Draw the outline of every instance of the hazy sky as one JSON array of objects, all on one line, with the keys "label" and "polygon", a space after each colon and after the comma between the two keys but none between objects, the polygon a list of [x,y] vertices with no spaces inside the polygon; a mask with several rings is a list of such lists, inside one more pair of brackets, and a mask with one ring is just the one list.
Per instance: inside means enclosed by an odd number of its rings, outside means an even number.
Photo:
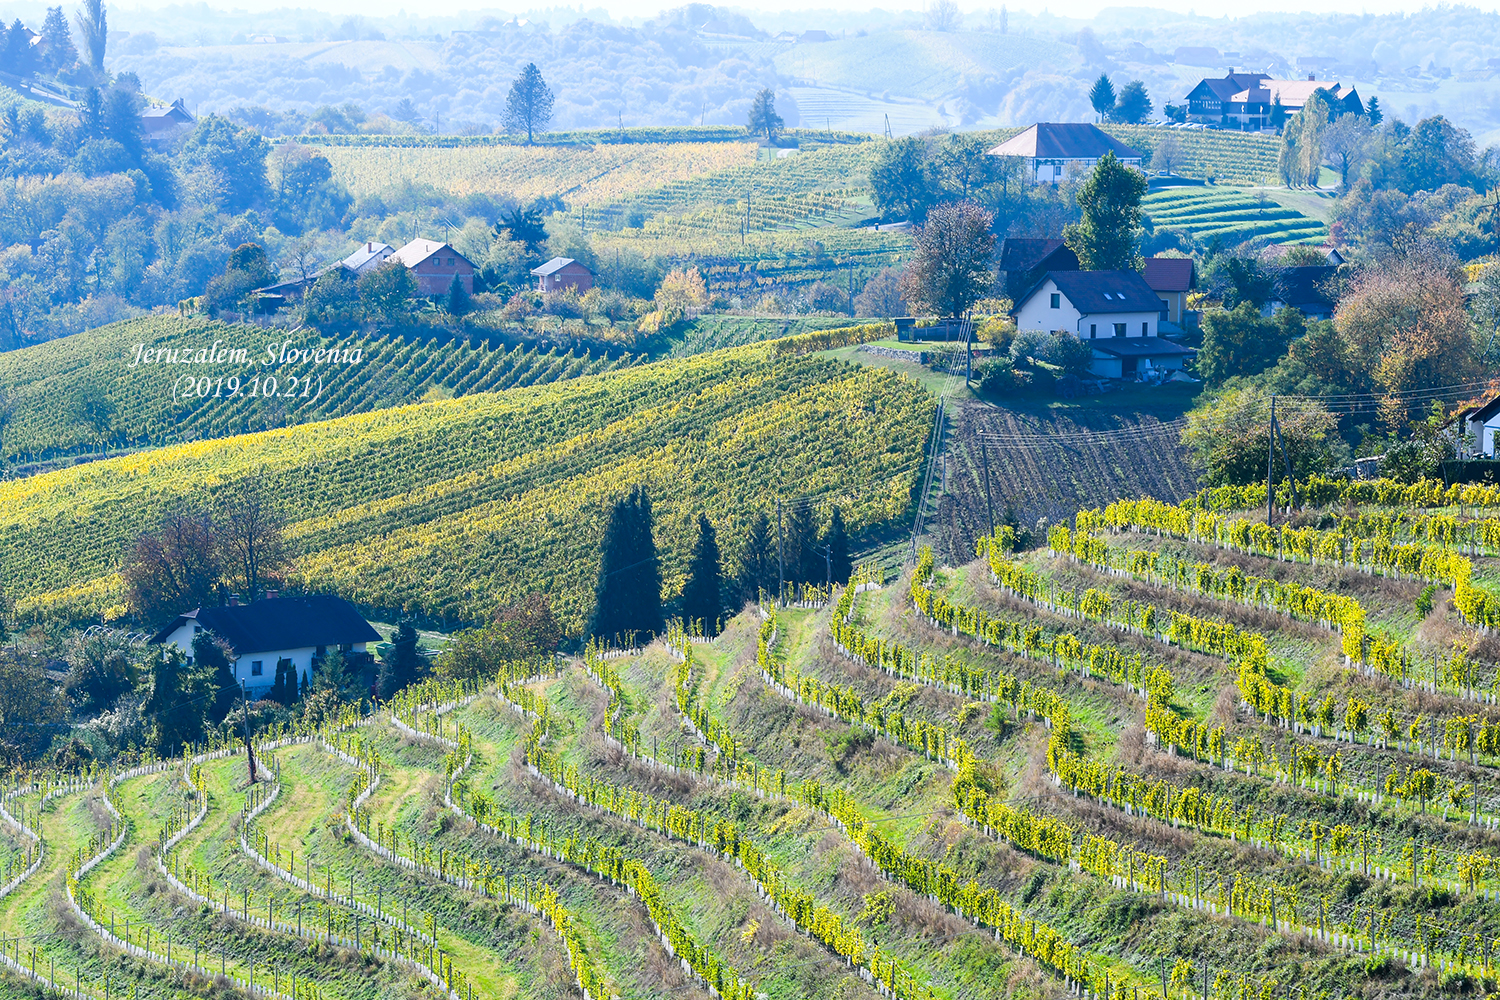
[{"label": "hazy sky", "polygon": [[[314,3],[290,4],[283,0],[242,0],[222,4],[223,8],[254,12],[300,6],[322,11],[381,17],[406,11],[416,15],[428,11],[413,0],[320,0]],[[999,0],[995,3],[960,0],[960,8],[967,12],[982,12],[1005,5],[1012,11],[1040,13],[1044,10],[1063,17],[1090,18],[1102,10],[1127,6],[1102,0],[1072,0],[1062,3]],[[799,21],[820,11],[859,13],[871,10],[870,0],[820,0],[815,4],[796,4],[788,0],[768,0],[760,5],[725,4],[753,15],[754,9],[768,13],[795,12]],[[1385,14],[1404,12],[1413,13],[1431,5],[1431,0],[1321,0],[1315,11],[1321,14],[1331,12]],[[686,0],[611,0],[587,3],[588,10],[602,8],[619,18],[645,18],[681,4]],[[1159,0],[1146,6],[1156,9],[1221,17],[1222,5],[1208,0]],[[1247,9],[1256,12],[1302,12],[1307,5],[1297,0],[1261,0]],[[109,5],[122,9],[158,9],[169,4],[124,2]],[[552,5],[512,1],[509,5],[494,4],[504,12]],[[1500,0],[1482,0],[1464,5],[1491,12],[1500,6]],[[891,4],[884,10],[921,9],[921,3]],[[493,9],[489,3],[460,4],[455,9]],[[209,2],[209,7],[221,7],[219,3]]]}]

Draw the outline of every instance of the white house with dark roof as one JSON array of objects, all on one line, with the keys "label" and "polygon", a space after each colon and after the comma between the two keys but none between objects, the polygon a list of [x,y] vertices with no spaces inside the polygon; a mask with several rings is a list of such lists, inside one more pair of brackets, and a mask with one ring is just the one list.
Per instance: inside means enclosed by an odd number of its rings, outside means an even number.
[{"label": "white house with dark roof", "polygon": [[1070,335],[1089,342],[1094,349],[1093,373],[1103,377],[1125,378],[1147,369],[1180,369],[1190,350],[1159,336],[1160,325],[1166,306],[1140,274],[1132,271],[1051,271],[1017,300],[1011,314],[1019,331],[1038,331],[1056,335]]},{"label": "white house with dark roof", "polygon": [[1091,171],[1105,154],[1111,152],[1124,164],[1139,169],[1142,161],[1142,153],[1111,137],[1091,123],[1038,123],[987,151],[989,155],[1020,158],[1026,165],[1025,176],[1036,183],[1057,183],[1068,177]]},{"label": "white house with dark roof", "polygon": [[369,643],[380,641],[380,636],[348,601],[324,594],[282,598],[271,590],[264,599],[241,605],[233,598],[228,606],[200,608],[182,613],[153,636],[151,643],[175,645],[192,662],[194,636],[208,630],[232,647],[235,679],[253,700],[266,695],[274,686],[279,667],[285,660],[299,680],[314,673],[314,663],[336,648],[345,653],[365,653]]}]

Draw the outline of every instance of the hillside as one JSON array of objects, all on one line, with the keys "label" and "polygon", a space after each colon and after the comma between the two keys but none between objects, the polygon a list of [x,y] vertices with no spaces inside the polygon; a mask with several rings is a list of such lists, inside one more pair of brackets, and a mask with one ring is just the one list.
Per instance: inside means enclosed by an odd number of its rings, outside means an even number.
[{"label": "hillside", "polygon": [[[373,1000],[416,993],[416,976],[440,978],[460,997],[583,997],[862,1000],[987,1000],[1079,996],[1421,1000],[1485,994],[1497,930],[1500,725],[1486,700],[1497,670],[1465,652],[1481,636],[1443,601],[1413,612],[1423,581],[1451,587],[1447,569],[1410,579],[1397,547],[1423,552],[1422,566],[1469,564],[1477,578],[1494,575],[1496,520],[1450,516],[1460,498],[1471,514],[1496,510],[1496,490],[1319,482],[1300,528],[1255,522],[1255,488],[1201,495],[1186,505],[1117,503],[1053,530],[1045,547],[1017,553],[992,538],[979,559],[948,566],[925,551],[897,577],[867,578],[810,606],[747,608],[712,641],[672,632],[643,649],[486,664],[482,675],[419,682],[372,711],[327,712],[327,691],[290,710],[262,703],[252,711],[261,780],[250,784],[238,742],[214,736],[187,761],[99,772],[45,787],[11,782],[6,809],[20,816],[9,861],[22,874],[0,908],[0,932],[35,940],[14,974],[71,982],[90,999],[165,980],[174,953],[182,975],[305,1000]],[[40,837],[48,844],[31,872],[20,867]],[[127,962],[97,939],[134,945]]]},{"label": "hillside", "polygon": [[250,479],[296,485],[280,492],[296,557],[294,575],[312,589],[337,591],[368,607],[417,611],[436,619],[471,620],[534,589],[546,589],[570,631],[578,631],[589,609],[603,504],[638,482],[652,491],[669,590],[685,559],[690,521],[701,510],[720,523],[725,548],[735,545],[746,523],[776,498],[814,495],[843,507],[853,532],[875,529],[907,511],[934,404],[921,387],[886,370],[854,368],[832,360],[786,354],[794,338],[544,386],[401,407],[237,437],[179,445],[0,484],[0,576],[21,617],[56,614],[86,618],[119,601],[116,570],[123,548],[173,504],[198,501]]},{"label": "hillside", "polygon": [[1322,242],[1328,235],[1326,220],[1309,217],[1275,197],[1279,192],[1236,190],[1216,187],[1168,188],[1151,193],[1143,201],[1144,212],[1155,228],[1181,232],[1197,243],[1205,245],[1216,239],[1228,247],[1258,237],[1273,242]]},{"label": "hillside", "polygon": [[[384,335],[329,338],[306,329],[294,335],[250,325],[154,316],[108,326],[0,355],[0,383],[11,405],[10,421],[0,437],[0,461],[32,461],[108,447],[143,447],[226,436],[298,424],[414,402],[429,394],[458,396],[546,383],[628,367],[641,359],[633,355],[595,356],[491,342]],[[245,349],[247,361],[194,364],[139,363],[146,351],[214,349]],[[358,363],[319,363],[317,352],[335,347],[362,352]],[[312,352],[310,361],[284,360],[291,349]],[[230,378],[240,381],[239,395],[234,397]],[[264,364],[272,344],[276,363]]]}]

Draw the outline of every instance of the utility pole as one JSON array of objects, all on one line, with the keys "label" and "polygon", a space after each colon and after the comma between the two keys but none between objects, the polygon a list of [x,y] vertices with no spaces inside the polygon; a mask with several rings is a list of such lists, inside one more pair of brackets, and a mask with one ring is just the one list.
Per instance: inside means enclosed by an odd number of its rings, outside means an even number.
[{"label": "utility pole", "polygon": [[831,592],[831,545],[825,545],[826,579],[825,585],[830,594]]},{"label": "utility pole", "polygon": [[964,319],[964,323],[966,354],[966,389],[968,383],[972,381],[972,360],[973,356],[972,351],[972,315],[967,313]]}]

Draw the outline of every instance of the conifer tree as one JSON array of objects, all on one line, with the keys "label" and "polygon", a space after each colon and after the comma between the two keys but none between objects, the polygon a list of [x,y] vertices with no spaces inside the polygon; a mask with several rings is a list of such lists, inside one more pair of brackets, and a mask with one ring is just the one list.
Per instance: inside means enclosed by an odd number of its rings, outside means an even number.
[{"label": "conifer tree", "polygon": [[852,572],[847,531],[840,507],[834,507],[824,544],[831,552],[831,571],[833,583],[846,584]]},{"label": "conifer tree", "polygon": [[165,754],[181,752],[183,744],[195,741],[202,736],[203,701],[193,696],[193,675],[186,665],[183,655],[177,647],[164,644],[153,647],[146,669],[151,679],[150,692],[142,708],[144,715],[155,720],[157,750]]},{"label": "conifer tree", "polygon": [[741,601],[758,600],[762,591],[769,597],[775,597],[777,572],[774,534],[767,514],[763,511],[757,514],[739,548],[735,569],[735,583]]},{"label": "conifer tree", "polygon": [[661,579],[653,532],[653,521],[649,497],[643,487],[636,487],[629,496],[614,503],[601,546],[601,561],[595,591],[595,607],[588,631],[592,635],[608,639],[620,638],[627,642],[640,633],[656,633],[662,630]]},{"label": "conifer tree", "polygon": [[825,576],[824,561],[817,548],[817,530],[813,511],[810,505],[805,503],[794,503],[786,510],[783,543],[786,580],[793,583],[822,582]]},{"label": "conifer tree", "polygon": [[195,663],[201,672],[205,673],[212,696],[208,717],[214,724],[221,723],[241,699],[240,687],[235,677],[232,650],[212,632],[206,630],[195,634],[193,642],[193,655]]},{"label": "conifer tree", "polygon": [[270,695],[271,700],[283,705],[291,704],[292,699],[288,692],[287,672],[288,664],[285,658],[278,658],[275,677]]},{"label": "conifer tree", "polygon": [[701,622],[705,634],[712,635],[717,633],[717,624],[722,612],[720,554],[714,528],[706,516],[700,513],[697,524],[698,532],[692,551],[687,579],[682,596],[682,612],[686,622]]},{"label": "conifer tree", "polygon": [[420,660],[417,650],[418,640],[415,629],[409,619],[401,622],[388,652],[382,657],[377,679],[379,697],[387,700],[400,690],[418,679]]}]

